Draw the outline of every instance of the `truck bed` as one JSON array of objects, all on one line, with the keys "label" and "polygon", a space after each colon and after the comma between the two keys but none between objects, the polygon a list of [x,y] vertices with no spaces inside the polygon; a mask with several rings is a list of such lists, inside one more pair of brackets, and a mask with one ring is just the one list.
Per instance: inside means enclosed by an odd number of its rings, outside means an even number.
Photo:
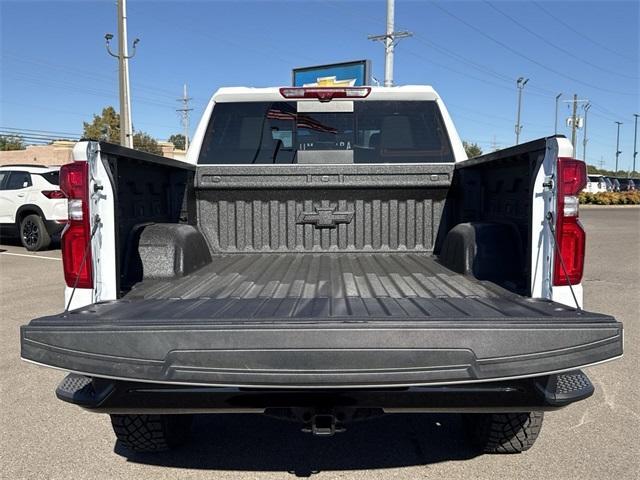
[{"label": "truck bed", "polygon": [[[167,300],[153,303],[158,307],[135,314],[143,318],[158,318],[158,315],[183,319],[204,318],[212,320],[249,321],[269,318],[284,321],[317,321],[358,319],[402,320],[410,318],[426,321],[435,319],[460,318],[478,319],[547,317],[558,315],[558,309],[547,302],[533,303],[487,282],[481,282],[470,277],[455,273],[438,263],[433,255],[404,252],[382,253],[306,253],[214,255],[209,265],[181,279],[146,280],[135,286],[126,298],[123,308],[143,300]],[[110,317],[127,314],[117,306]]]},{"label": "truck bed", "polygon": [[522,297],[489,283],[446,270],[431,254],[404,252],[308,253],[252,253],[214,255],[210,264],[181,279],[143,281],[121,300],[96,304],[67,313],[34,320],[22,329],[22,356],[26,359],[92,376],[161,383],[258,387],[385,387],[498,380],[574,369],[621,355],[622,326],[611,317],[580,311],[553,302]]}]

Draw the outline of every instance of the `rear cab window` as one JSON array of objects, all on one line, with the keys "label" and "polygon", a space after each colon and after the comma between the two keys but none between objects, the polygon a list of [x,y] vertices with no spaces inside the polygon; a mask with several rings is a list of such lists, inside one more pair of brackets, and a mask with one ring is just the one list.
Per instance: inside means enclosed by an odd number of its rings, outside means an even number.
[{"label": "rear cab window", "polygon": [[307,105],[300,109],[296,101],[216,103],[206,132],[198,161],[199,164],[281,164],[304,163],[441,163],[454,162],[454,155],[439,108],[435,101],[372,101],[352,101],[352,109],[316,112]]}]

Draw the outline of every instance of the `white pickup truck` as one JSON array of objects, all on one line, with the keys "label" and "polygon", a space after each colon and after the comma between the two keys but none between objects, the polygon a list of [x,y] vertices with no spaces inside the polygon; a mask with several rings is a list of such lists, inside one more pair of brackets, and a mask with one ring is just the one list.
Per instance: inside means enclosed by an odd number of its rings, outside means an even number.
[{"label": "white pickup truck", "polygon": [[594,387],[580,369],[622,356],[622,325],[610,316],[582,310],[582,281],[586,235],[579,221],[577,196],[586,184],[585,164],[572,158],[572,146],[562,135],[545,138],[468,160],[448,112],[437,93],[427,86],[324,88],[222,88],[210,99],[184,163],[104,143],[80,142],[74,149],[75,162],[61,169],[61,187],[68,197],[69,221],[62,238],[67,308],[62,313],[31,321],[21,329],[22,359],[71,372],[57,388],[57,397],[87,409],[110,414],[117,438],[132,451],[159,451],[185,442],[193,413],[260,412],[300,422],[305,430],[321,436],[339,432],[350,422],[392,412],[463,412],[472,439],[486,452],[520,452],[532,446],[540,430],[543,413],[591,396]]}]

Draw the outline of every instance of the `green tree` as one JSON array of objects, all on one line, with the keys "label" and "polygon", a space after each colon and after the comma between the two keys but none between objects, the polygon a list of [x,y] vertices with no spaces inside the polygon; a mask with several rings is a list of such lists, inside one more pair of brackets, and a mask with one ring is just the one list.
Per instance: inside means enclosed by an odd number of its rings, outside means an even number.
[{"label": "green tree", "polygon": [[24,150],[26,147],[21,137],[17,136],[0,135],[0,151]]},{"label": "green tree", "polygon": [[173,144],[176,149],[184,150],[185,148],[185,136],[182,134],[174,134],[169,137],[168,141]]},{"label": "green tree", "polygon": [[97,141],[105,141],[116,144],[120,142],[120,116],[112,106],[104,107],[101,115],[93,114],[93,120],[91,123],[83,122],[83,136],[85,139],[89,139]]},{"label": "green tree", "polygon": [[140,131],[135,131],[133,137],[133,143],[134,149],[158,155],[162,155],[162,150],[157,141],[147,133]]},{"label": "green tree", "polygon": [[482,155],[483,153],[482,149],[479,147],[477,143],[471,143],[464,141],[463,142],[463,146],[468,157],[469,158],[471,158]]},{"label": "green tree", "polygon": [[[102,109],[101,115],[94,114],[92,122],[83,122],[83,138],[99,141],[105,141],[116,144],[120,144],[120,116],[113,106],[108,106]],[[138,150],[160,155],[162,151],[156,140],[147,133],[142,131],[134,131],[133,140],[133,148]]]}]

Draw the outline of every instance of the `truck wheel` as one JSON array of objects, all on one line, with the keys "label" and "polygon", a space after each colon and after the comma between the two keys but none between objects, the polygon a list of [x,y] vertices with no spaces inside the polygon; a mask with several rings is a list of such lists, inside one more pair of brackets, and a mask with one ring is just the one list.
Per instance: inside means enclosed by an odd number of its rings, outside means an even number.
[{"label": "truck wheel", "polygon": [[169,450],[180,445],[188,439],[192,421],[192,415],[132,415],[110,414],[112,426],[118,440],[128,449],[137,452],[159,452]]},{"label": "truck wheel", "polygon": [[42,218],[36,214],[31,214],[24,217],[20,223],[20,236],[23,246],[30,251],[37,251],[45,249],[50,245],[51,239]]},{"label": "truck wheel", "polygon": [[527,450],[533,446],[541,430],[543,421],[543,412],[526,412],[522,413],[502,413],[465,415],[465,420],[472,442],[485,453],[519,453]]}]

